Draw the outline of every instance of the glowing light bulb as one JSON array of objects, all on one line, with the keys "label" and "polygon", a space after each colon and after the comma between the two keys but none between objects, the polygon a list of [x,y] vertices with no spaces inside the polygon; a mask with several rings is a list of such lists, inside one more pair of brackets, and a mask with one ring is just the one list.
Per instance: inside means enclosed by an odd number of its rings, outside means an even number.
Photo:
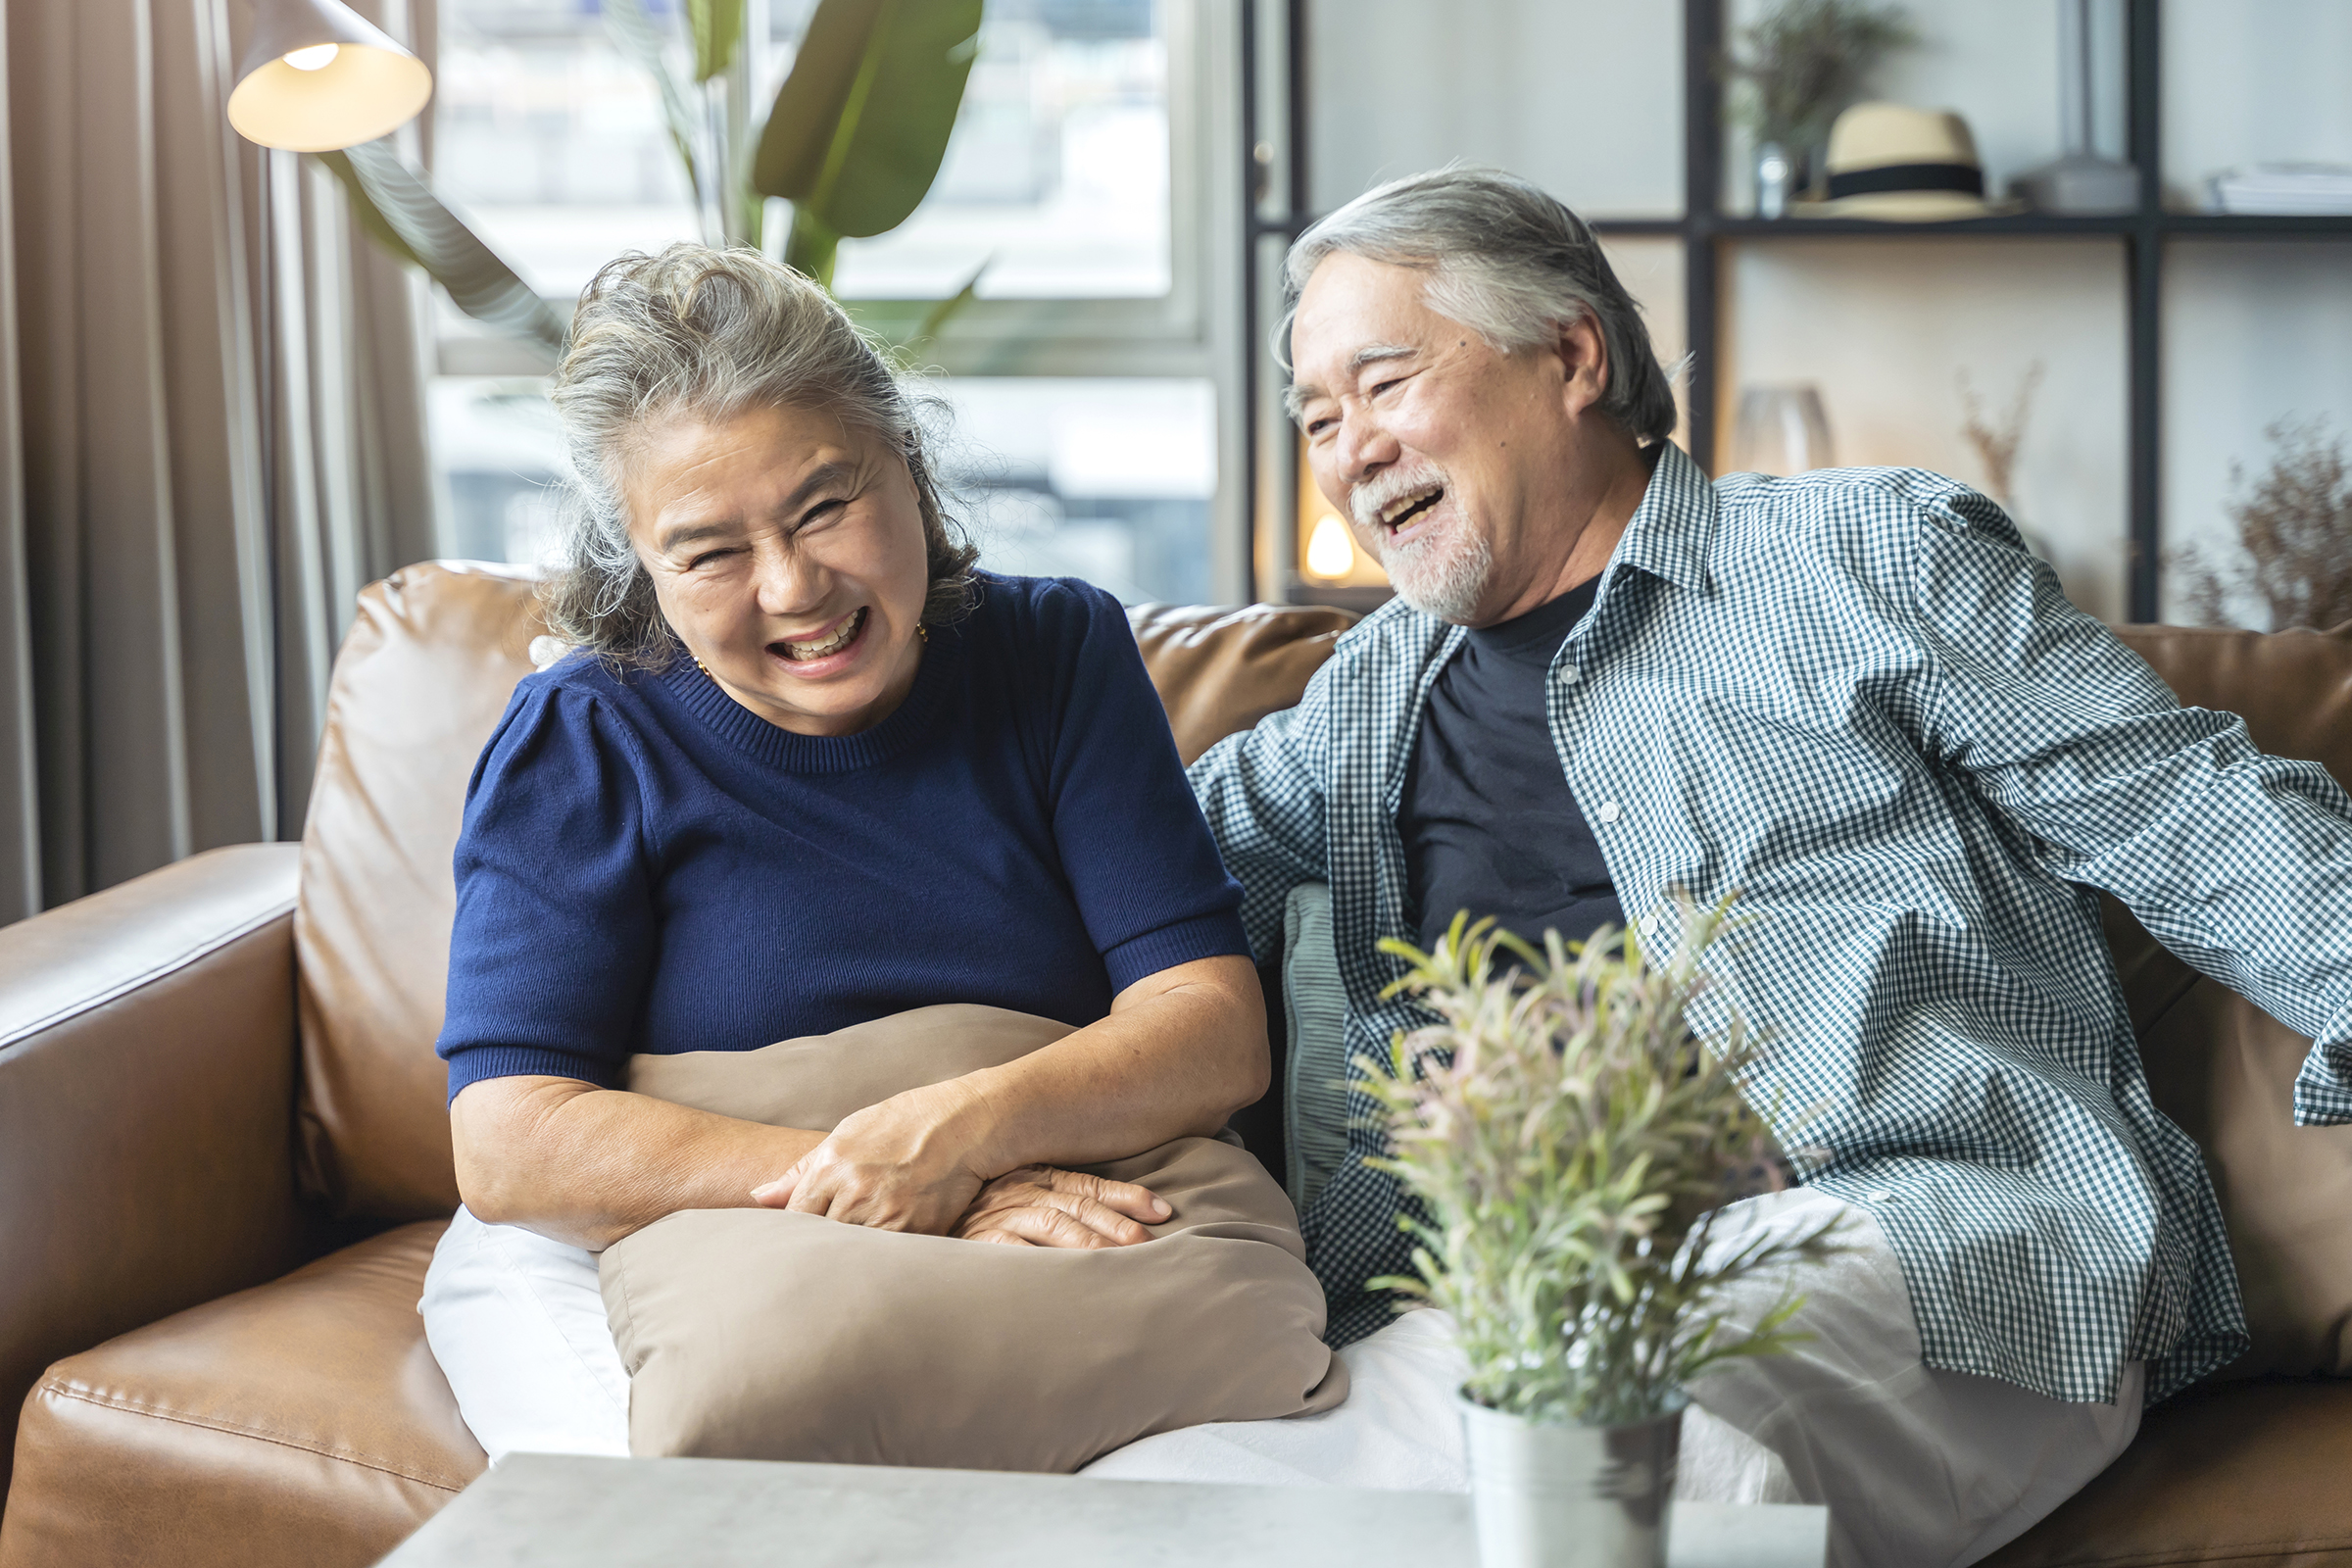
[{"label": "glowing light bulb", "polygon": [[339,46],[331,42],[292,50],[282,57],[284,63],[298,71],[317,72],[331,64],[339,54]]},{"label": "glowing light bulb", "polygon": [[1306,569],[1318,576],[1335,579],[1347,576],[1354,563],[1355,551],[1347,526],[1336,514],[1326,513],[1315,524],[1310,535],[1306,553]]}]

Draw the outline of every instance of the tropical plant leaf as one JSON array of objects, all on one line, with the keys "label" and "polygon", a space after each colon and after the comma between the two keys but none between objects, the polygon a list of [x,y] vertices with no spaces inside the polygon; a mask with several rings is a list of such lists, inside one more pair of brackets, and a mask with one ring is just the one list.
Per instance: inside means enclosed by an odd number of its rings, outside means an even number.
[{"label": "tropical plant leaf", "polygon": [[685,9],[693,40],[695,56],[695,80],[706,83],[726,72],[741,44],[747,0],[685,0]]},{"label": "tropical plant leaf", "polygon": [[891,229],[913,212],[937,175],[976,51],[983,0],[820,0],[763,130],[753,173],[753,186],[764,195],[789,199],[833,236],[867,237]]},{"label": "tropical plant leaf", "polygon": [[404,164],[388,138],[316,156],[344,183],[362,224],[393,254],[422,269],[447,290],[453,303],[467,315],[559,351],[566,334],[564,320],[530,285],[437,199],[424,177]]},{"label": "tropical plant leaf", "polygon": [[981,262],[954,294],[937,302],[924,316],[913,333],[898,346],[903,350],[912,350],[933,340],[949,321],[976,299],[977,285],[996,259],[993,254]]},{"label": "tropical plant leaf", "polygon": [[830,292],[840,235],[818,219],[809,207],[795,204],[784,249],[784,262],[813,279]]},{"label": "tropical plant leaf", "polygon": [[694,149],[696,123],[682,88],[667,60],[665,33],[644,10],[643,0],[603,0],[608,26],[622,47],[655,79],[672,144],[686,172],[690,188],[700,196],[703,176]]}]

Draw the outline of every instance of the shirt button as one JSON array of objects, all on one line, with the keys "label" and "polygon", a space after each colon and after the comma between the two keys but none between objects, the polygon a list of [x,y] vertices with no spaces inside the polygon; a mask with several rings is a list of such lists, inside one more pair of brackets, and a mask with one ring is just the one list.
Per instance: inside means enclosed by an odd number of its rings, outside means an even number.
[{"label": "shirt button", "polygon": [[1580,678],[1580,671],[1573,665],[1562,665],[1557,672],[1557,678],[1562,685],[1575,684]]},{"label": "shirt button", "polygon": [[1618,804],[1612,801],[1604,801],[1597,806],[1594,812],[1595,819],[1604,824],[1613,824],[1619,820],[1621,813]]},{"label": "shirt button", "polygon": [[1878,1190],[1869,1192],[1863,1195],[1867,1201],[1885,1203],[1893,1201],[1893,1196],[1889,1191]]}]

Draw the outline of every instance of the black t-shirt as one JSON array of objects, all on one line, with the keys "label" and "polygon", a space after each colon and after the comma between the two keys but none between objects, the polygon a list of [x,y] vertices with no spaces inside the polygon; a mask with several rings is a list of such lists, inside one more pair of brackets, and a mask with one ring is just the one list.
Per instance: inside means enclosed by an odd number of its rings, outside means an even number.
[{"label": "black t-shirt", "polygon": [[1538,945],[1549,929],[1571,942],[1587,940],[1601,924],[1623,924],[1623,913],[1596,840],[1570,791],[1545,719],[1545,685],[1552,658],[1596,598],[1597,577],[1511,621],[1470,632],[1430,689],[1398,813],[1414,917],[1423,949],[1433,949],[1458,910],[1497,918],[1501,926]]}]

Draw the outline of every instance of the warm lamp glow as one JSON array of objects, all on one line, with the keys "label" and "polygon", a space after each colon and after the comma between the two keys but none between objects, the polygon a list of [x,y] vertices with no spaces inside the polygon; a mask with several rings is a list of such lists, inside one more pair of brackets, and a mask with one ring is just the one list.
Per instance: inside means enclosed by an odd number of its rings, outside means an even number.
[{"label": "warm lamp glow", "polygon": [[423,109],[432,94],[432,74],[412,52],[338,0],[257,0],[255,25],[239,77],[226,105],[227,120],[247,139],[264,146],[306,153],[338,150],[386,135]]},{"label": "warm lamp glow", "polygon": [[1355,562],[1355,548],[1347,526],[1335,513],[1325,513],[1312,528],[1306,551],[1305,562],[1308,571],[1320,577],[1338,579],[1348,575]]}]

